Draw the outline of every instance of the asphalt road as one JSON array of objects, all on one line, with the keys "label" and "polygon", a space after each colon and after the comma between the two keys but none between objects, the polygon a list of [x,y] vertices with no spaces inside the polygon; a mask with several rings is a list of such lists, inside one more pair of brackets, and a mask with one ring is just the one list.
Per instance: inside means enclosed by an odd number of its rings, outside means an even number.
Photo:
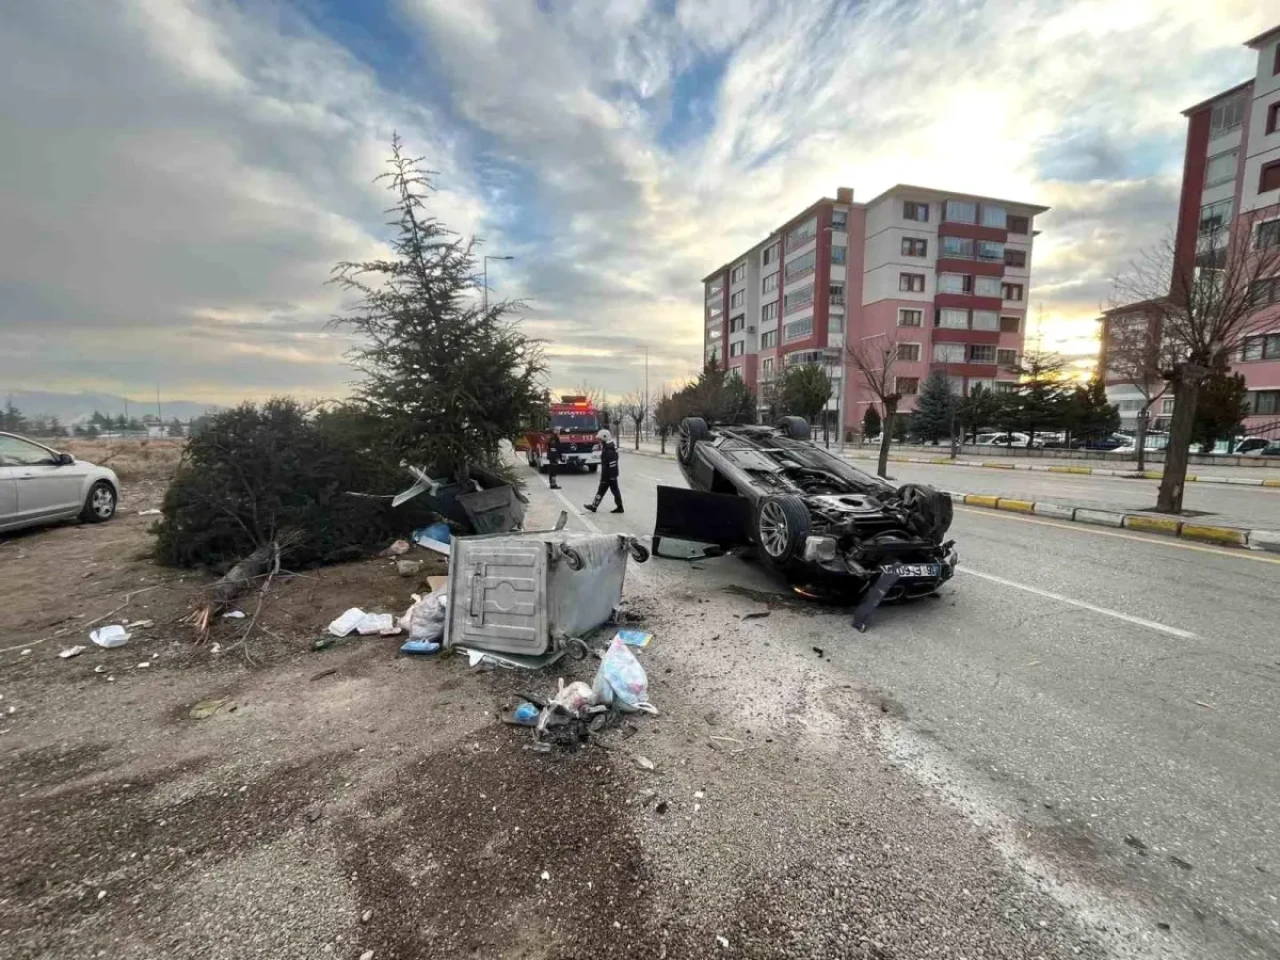
[{"label": "asphalt road", "polygon": [[[1206,958],[1280,957],[1280,644],[1276,621],[1280,557],[959,507],[953,528],[962,568],[940,599],[883,608],[865,635],[850,631],[847,611],[829,610],[810,617],[795,645],[822,645],[851,680],[873,684],[901,711],[900,739],[895,759],[926,779],[942,779],[965,802],[994,804],[1026,825],[1036,855],[1070,867],[1092,891],[1123,887],[1151,900],[1152,910],[1202,942]],[[623,451],[621,477],[627,513],[584,515],[598,530],[652,533],[656,484],[684,485],[674,462]],[[777,593],[780,587],[757,566],[728,556],[688,568],[689,580]],[[597,484],[594,474],[562,477],[564,501],[581,511]],[[903,479],[935,479],[913,465],[897,464],[894,471]],[[937,467],[950,486],[970,488],[954,479],[963,468]],[[1230,488],[1194,496],[1234,495]],[[1077,487],[1106,481],[1076,480]]]}]

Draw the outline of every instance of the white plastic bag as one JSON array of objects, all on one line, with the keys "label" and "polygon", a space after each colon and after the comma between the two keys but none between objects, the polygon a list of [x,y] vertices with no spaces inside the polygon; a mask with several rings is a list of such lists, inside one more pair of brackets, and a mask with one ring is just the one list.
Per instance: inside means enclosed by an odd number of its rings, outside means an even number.
[{"label": "white plastic bag", "polygon": [[648,700],[647,675],[635,656],[619,637],[615,636],[602,660],[592,685],[593,689],[601,703],[612,706],[623,712],[645,711],[656,714],[657,710]]},{"label": "white plastic bag", "polygon": [[131,636],[122,625],[114,624],[99,628],[91,632],[90,636],[93,642],[100,647],[107,648],[116,648],[122,646],[129,640]]},{"label": "white plastic bag", "polygon": [[414,596],[415,601],[398,621],[398,626],[408,634],[410,642],[422,640],[439,643],[444,635],[445,620],[446,591],[442,588],[424,597]]}]

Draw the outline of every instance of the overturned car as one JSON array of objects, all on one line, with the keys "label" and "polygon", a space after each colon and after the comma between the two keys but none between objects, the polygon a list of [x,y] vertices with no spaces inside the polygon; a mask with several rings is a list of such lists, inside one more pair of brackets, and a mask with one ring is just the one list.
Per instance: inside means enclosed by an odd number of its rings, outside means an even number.
[{"label": "overturned car", "polygon": [[676,458],[690,489],[660,486],[653,552],[662,556],[662,539],[696,542],[719,550],[752,546],[764,564],[796,586],[818,594],[856,596],[874,587],[878,600],[928,595],[953,575],[957,559],[953,541],[943,541],[953,517],[949,495],[916,483],[896,487],[860,470],[809,441],[809,424],[800,417],[785,417],[775,426],[710,426],[701,418],[688,418],[681,422]]}]

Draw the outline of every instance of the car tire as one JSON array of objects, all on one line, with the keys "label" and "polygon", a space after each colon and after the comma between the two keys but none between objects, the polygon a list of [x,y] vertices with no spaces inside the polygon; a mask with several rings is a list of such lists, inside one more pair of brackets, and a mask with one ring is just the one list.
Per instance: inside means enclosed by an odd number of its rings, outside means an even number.
[{"label": "car tire", "polygon": [[690,466],[693,462],[695,448],[697,443],[709,438],[711,432],[705,420],[697,417],[689,417],[682,420],[680,424],[677,452],[678,460],[686,466]]},{"label": "car tire", "polygon": [[785,436],[793,440],[802,441],[808,441],[811,436],[810,425],[805,418],[797,416],[788,416],[780,419],[777,424],[778,429],[782,430]]},{"label": "car tire", "polygon": [[118,498],[116,492],[110,483],[104,480],[98,480],[91,488],[87,496],[79,518],[88,523],[102,523],[111,519],[115,514],[118,503]]},{"label": "car tire", "polygon": [[808,509],[802,499],[795,496],[771,496],[763,499],[757,507],[754,525],[755,540],[760,555],[765,564],[776,569],[782,568],[802,551],[810,526]]}]

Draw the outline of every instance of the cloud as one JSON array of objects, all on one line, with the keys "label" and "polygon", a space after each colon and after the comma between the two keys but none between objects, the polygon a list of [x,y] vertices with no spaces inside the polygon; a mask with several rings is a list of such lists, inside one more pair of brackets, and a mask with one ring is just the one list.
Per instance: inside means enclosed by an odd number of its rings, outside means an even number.
[{"label": "cloud", "polygon": [[384,196],[374,184],[393,128],[440,174],[432,211],[456,230],[484,237],[484,250],[516,259],[489,266],[494,295],[525,299],[527,330],[548,340],[555,388],[593,380],[619,393],[641,384],[647,346],[651,386],[688,376],[701,354],[700,278],[821,195],[850,184],[863,200],[900,181],[1047,204],[1033,272],[1032,315],[1043,312],[1046,341],[1081,341],[1123,261],[1173,226],[1186,107],[1248,75],[1253,63],[1239,41],[1271,24],[1241,0],[1191,5],[1172,0],[944,0],[926,5],[887,0],[399,0],[391,8],[352,13],[354,29],[315,6],[208,0],[103,0],[66,17],[54,4],[11,4],[0,17],[0,53],[8,81],[0,91],[0,324],[15,347],[0,354],[0,385],[86,387],[139,392],[160,381],[165,392],[213,402],[271,393],[334,394],[354,375],[340,360],[348,341],[323,326],[341,301],[323,282],[334,261],[384,250]]}]

